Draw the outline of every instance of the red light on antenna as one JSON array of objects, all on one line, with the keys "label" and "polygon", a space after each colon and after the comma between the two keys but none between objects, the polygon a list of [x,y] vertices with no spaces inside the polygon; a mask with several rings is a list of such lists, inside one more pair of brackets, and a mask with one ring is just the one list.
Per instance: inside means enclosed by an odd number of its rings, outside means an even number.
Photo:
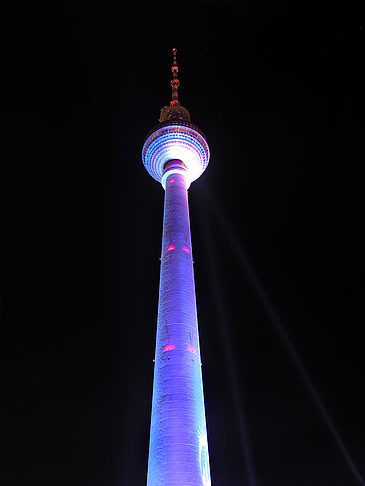
[{"label": "red light on antenna", "polygon": [[171,344],[169,344],[165,346],[163,350],[163,352],[169,351],[175,349],[175,345]]},{"label": "red light on antenna", "polygon": [[195,354],[197,354],[197,350],[192,346],[190,344],[187,348],[187,350]]},{"label": "red light on antenna", "polygon": [[174,179],[169,180],[169,184],[176,182],[176,179],[172,178]]},{"label": "red light on antenna", "polygon": [[184,246],[182,247],[183,251],[188,252],[186,253],[190,254],[190,249],[188,247]]},{"label": "red light on antenna", "polygon": [[176,249],[177,248],[173,245],[171,245],[167,247],[166,251],[168,252]]}]

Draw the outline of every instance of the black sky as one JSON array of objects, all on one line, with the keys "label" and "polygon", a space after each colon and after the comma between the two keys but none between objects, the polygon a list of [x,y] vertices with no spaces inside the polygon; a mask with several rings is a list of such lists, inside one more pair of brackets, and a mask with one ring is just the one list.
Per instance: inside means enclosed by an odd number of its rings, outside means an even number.
[{"label": "black sky", "polygon": [[[365,478],[364,309],[363,164],[364,94],[364,20],[337,10],[323,12],[309,4],[294,9],[283,2],[249,2],[241,3],[203,3],[130,7],[120,2],[73,2],[56,5],[12,4],[7,12],[4,44],[2,105],[4,117],[2,171],[3,250],[2,255],[2,414],[6,453],[1,472],[3,486],[143,486],[146,477],[164,190],[144,170],[140,156],[145,134],[157,123],[160,108],[170,100],[171,48],[178,47],[180,100],[207,137],[212,154],[208,170],[189,190],[207,421],[213,486],[360,486],[303,376],[304,368],[358,472]],[[244,423],[255,482],[249,484],[242,437]]]}]

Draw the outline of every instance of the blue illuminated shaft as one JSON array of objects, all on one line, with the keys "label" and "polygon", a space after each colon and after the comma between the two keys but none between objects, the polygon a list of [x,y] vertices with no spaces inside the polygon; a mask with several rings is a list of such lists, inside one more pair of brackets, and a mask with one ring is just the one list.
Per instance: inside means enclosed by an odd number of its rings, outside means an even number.
[{"label": "blue illuminated shaft", "polygon": [[156,346],[156,353],[151,422],[147,486],[210,486],[210,476],[203,392],[196,305],[188,202],[185,176],[180,173],[171,173],[166,181],[159,300]]}]

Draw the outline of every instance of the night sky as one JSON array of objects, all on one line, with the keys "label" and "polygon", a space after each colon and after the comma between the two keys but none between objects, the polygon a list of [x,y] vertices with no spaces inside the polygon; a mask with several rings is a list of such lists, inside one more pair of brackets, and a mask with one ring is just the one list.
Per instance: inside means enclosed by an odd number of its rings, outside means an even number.
[{"label": "night sky", "polygon": [[353,11],[351,16],[337,10],[322,12],[310,5],[292,8],[286,2],[204,3],[130,6],[120,2],[75,2],[41,5],[13,3],[7,12],[4,44],[2,101],[3,127],[1,185],[2,238],[1,415],[6,454],[0,472],[2,486],[144,486],[146,479],[162,228],[163,188],[144,170],[140,156],[145,135],[158,121],[160,107],[170,102],[171,48],[178,48],[180,102],[190,110],[192,121],[206,134],[211,152],[210,166],[189,191],[196,286],[211,467],[212,486],[362,486],[365,478],[364,307],[364,181],[362,177],[364,116],[364,21]]}]

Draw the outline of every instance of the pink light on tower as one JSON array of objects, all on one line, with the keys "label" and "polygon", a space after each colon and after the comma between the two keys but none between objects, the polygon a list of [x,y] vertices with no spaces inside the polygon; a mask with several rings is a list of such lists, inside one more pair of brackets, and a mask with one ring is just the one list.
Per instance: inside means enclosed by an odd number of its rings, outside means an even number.
[{"label": "pink light on tower", "polygon": [[195,354],[197,354],[197,350],[192,346],[190,344],[187,348],[187,350]]},{"label": "pink light on tower", "polygon": [[163,352],[169,351],[175,349],[175,345],[171,344],[169,344],[165,346],[163,350]]}]

